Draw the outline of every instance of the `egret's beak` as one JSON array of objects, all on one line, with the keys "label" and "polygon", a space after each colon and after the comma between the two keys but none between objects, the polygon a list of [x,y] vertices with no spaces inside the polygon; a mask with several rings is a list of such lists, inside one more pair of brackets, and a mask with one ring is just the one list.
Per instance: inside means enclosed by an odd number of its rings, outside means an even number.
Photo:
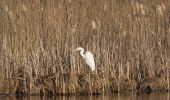
[{"label": "egret's beak", "polygon": [[79,50],[77,49],[74,50],[75,52]]}]

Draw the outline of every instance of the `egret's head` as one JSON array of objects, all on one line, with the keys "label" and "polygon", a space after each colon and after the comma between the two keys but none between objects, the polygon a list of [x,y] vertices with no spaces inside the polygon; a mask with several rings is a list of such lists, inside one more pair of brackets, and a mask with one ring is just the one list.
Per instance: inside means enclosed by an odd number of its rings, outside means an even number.
[{"label": "egret's head", "polygon": [[80,47],[79,47],[75,50],[78,51],[84,50],[84,48]]}]

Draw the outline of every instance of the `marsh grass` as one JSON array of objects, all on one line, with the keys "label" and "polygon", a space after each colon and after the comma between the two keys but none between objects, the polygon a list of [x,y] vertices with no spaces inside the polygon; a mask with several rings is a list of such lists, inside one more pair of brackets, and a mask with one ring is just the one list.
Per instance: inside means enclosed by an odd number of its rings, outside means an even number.
[{"label": "marsh grass", "polygon": [[[0,62],[0,93],[3,94],[79,94],[94,94],[111,93],[115,91],[135,91],[137,86],[141,89],[145,89],[145,87],[149,86],[155,90],[169,90],[169,79],[170,39],[170,4],[169,0],[148,0],[129,0],[82,0],[80,1],[72,0],[2,0],[0,2]],[[90,70],[78,53],[73,51],[80,45],[94,53],[95,57],[96,66],[98,73],[91,73]],[[163,82],[157,82],[157,79],[165,81]],[[148,79],[153,80],[153,82],[145,81]]]}]

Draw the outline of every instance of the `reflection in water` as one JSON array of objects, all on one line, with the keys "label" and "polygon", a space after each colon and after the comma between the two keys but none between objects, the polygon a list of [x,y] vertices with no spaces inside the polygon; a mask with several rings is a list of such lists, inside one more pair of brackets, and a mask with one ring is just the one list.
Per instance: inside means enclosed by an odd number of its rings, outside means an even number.
[{"label": "reflection in water", "polygon": [[18,97],[14,96],[2,96],[1,94],[0,99],[1,100],[170,100],[169,96],[170,94],[170,93],[163,92],[165,93],[159,92],[154,92],[150,94],[144,93],[137,94],[134,92],[132,93],[121,93],[115,94],[105,95],[89,96],[16,96]]}]

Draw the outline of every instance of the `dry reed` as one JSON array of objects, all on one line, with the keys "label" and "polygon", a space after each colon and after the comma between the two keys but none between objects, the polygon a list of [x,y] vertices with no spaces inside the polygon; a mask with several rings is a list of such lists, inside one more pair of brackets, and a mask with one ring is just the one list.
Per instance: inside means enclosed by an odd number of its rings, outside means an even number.
[{"label": "dry reed", "polygon": [[[3,94],[95,94],[106,93],[116,91],[123,91],[136,90],[136,87],[143,89],[149,85],[154,90],[169,90],[169,86],[170,46],[170,0],[164,0],[161,1],[157,0],[106,0],[1,0],[0,3],[0,60],[0,93]],[[95,54],[96,65],[98,72],[97,74],[91,73],[89,69],[79,55],[79,54],[73,51],[79,46],[81,46],[91,51]],[[157,82],[157,79],[165,81],[163,82]],[[154,82],[150,82],[148,79],[152,80]]]}]

